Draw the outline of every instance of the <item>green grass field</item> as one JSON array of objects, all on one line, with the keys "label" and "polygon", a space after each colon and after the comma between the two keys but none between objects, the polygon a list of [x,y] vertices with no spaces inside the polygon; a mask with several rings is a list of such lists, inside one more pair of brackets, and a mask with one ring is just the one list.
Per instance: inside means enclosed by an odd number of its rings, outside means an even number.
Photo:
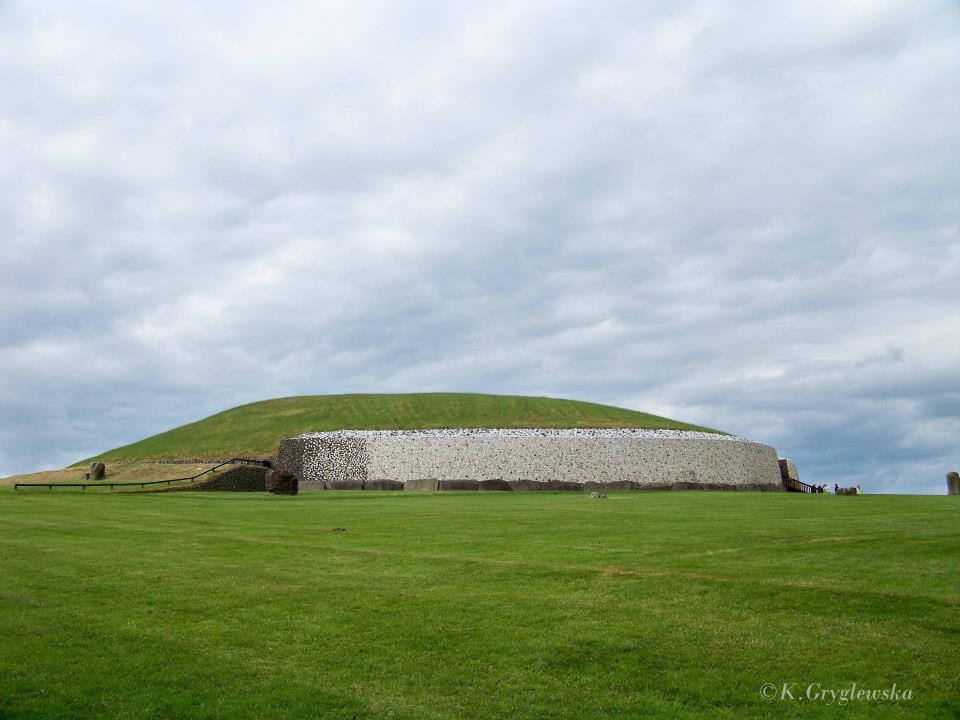
[{"label": "green grass field", "polygon": [[[808,496],[780,493],[632,493],[596,500],[579,493],[317,493],[285,498],[251,493],[148,495],[6,490],[0,499],[0,717],[299,718],[957,718],[960,705],[960,498],[941,496]],[[763,699],[761,686],[788,683],[797,697],[813,682],[821,689],[910,689],[911,700],[835,702]]]},{"label": "green grass field", "polygon": [[123,459],[222,458],[273,455],[281,439],[310,431],[351,429],[516,428],[637,428],[717,431],[641,412],[593,403],[538,397],[491,395],[464,393],[416,393],[412,394],[329,395],[282,398],[243,405],[81,461],[77,465],[86,464],[95,459],[111,462]]}]

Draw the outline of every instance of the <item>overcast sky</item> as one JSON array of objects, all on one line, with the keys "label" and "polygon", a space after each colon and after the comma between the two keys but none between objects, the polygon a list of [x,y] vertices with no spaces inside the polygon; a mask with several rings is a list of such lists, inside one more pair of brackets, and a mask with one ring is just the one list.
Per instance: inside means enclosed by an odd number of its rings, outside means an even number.
[{"label": "overcast sky", "polygon": [[960,468],[960,6],[952,0],[753,2],[203,2],[0,2],[0,294],[0,475],[55,467],[245,402],[286,395],[351,392],[466,391],[557,396],[614,404],[717,427],[775,446],[798,463],[804,481],[863,485],[865,491],[944,493],[946,471]]}]

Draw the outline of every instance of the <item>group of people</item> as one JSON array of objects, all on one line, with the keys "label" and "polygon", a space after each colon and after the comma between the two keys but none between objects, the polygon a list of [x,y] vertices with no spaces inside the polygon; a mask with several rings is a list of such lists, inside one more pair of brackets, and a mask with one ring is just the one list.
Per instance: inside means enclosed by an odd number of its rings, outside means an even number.
[{"label": "group of people", "polygon": [[[859,484],[855,487],[841,488],[835,483],[833,494],[844,495],[862,495],[863,492]],[[811,492],[821,494],[825,493],[829,494],[829,489],[827,485],[812,485],[811,488],[812,488]]]},{"label": "group of people", "polygon": [[840,495],[862,495],[863,493],[860,485],[854,486],[856,487],[841,488],[835,483],[834,493]]}]

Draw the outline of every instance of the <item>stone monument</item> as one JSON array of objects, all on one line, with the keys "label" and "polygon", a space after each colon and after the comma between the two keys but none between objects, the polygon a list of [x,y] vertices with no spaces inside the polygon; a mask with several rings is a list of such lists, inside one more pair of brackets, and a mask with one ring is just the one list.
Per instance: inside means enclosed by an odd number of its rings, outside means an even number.
[{"label": "stone monument", "polygon": [[948,491],[948,495],[960,495],[960,473],[953,471],[955,472],[949,472],[946,476]]}]

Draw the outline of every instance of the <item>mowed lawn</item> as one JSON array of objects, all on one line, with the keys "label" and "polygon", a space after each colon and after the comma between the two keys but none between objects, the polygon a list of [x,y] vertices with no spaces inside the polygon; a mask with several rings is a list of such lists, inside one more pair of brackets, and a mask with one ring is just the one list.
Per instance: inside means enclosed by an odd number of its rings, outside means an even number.
[{"label": "mowed lawn", "polygon": [[[834,497],[771,493],[633,493],[597,500],[580,493],[316,493],[284,498],[257,494],[134,494],[6,490],[0,491],[0,717],[531,718],[661,717],[666,718],[956,718],[960,712],[960,498],[903,496]],[[911,700],[805,700],[806,688],[841,690],[857,688],[911,690]],[[763,684],[789,685],[796,699],[763,699]]]}]

